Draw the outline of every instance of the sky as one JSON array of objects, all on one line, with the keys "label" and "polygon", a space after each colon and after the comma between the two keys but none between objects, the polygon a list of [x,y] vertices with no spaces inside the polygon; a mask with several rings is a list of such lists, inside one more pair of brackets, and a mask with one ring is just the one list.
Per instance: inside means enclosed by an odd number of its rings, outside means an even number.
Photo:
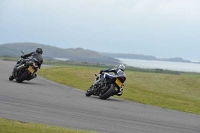
[{"label": "sky", "polygon": [[19,42],[31,42],[54,46],[61,48],[82,48],[100,52],[119,53],[138,54],[151,55],[160,58],[164,58],[181,57],[193,61],[200,61],[200,0],[0,0],[0,44]]}]

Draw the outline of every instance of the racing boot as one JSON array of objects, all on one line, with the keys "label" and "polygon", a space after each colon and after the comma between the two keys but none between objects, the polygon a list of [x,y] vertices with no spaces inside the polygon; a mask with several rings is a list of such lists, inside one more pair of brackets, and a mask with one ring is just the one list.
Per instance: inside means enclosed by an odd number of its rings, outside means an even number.
[{"label": "racing boot", "polygon": [[121,96],[123,92],[123,88],[120,88],[120,90],[117,94],[117,96]]}]

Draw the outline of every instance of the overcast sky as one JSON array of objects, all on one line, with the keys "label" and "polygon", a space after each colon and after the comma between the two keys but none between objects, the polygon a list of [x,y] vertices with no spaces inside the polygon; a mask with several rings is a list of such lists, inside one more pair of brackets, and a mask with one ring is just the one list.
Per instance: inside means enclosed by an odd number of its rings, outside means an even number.
[{"label": "overcast sky", "polygon": [[101,52],[120,53],[126,53],[150,55],[158,57],[181,57],[185,59],[189,59],[195,61],[200,61],[200,0],[0,0],[0,44],[16,42],[32,42],[55,46],[62,48],[81,48],[93,50]]}]

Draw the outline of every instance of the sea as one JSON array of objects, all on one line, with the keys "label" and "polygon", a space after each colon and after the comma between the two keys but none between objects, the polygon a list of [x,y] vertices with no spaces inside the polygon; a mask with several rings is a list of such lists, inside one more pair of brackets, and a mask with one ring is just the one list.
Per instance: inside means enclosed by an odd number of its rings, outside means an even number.
[{"label": "sea", "polygon": [[175,62],[161,61],[156,61],[144,60],[130,59],[120,58],[116,58],[118,59],[123,63],[127,65],[128,66],[136,67],[141,68],[157,69],[170,70],[176,71],[189,72],[195,72],[200,73],[200,64],[190,63]]},{"label": "sea", "polygon": [[[126,64],[128,66],[136,67],[140,68],[159,69],[168,70],[184,72],[193,72],[200,73],[200,64],[190,63],[176,62],[160,61],[141,60],[135,59],[115,58],[121,61],[121,63]],[[65,61],[69,60],[70,59],[64,58],[53,58],[55,59]]]}]

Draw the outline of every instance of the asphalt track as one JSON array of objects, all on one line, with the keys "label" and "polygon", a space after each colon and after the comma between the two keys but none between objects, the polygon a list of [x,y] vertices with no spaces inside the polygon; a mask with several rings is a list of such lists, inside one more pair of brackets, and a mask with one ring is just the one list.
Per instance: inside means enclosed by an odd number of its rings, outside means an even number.
[{"label": "asphalt track", "polygon": [[4,61],[0,61],[0,117],[25,122],[31,122],[40,123],[59,126],[62,127],[72,128],[97,131],[109,133],[200,133],[200,115],[197,115],[170,110],[141,104],[117,99],[115,98],[111,98],[107,100],[101,100],[96,97],[85,97],[85,91],[80,90],[59,84],[45,79],[41,77],[38,77],[31,81],[26,81],[22,83],[18,83],[14,81],[10,82],[8,78],[11,72],[15,62]]}]

